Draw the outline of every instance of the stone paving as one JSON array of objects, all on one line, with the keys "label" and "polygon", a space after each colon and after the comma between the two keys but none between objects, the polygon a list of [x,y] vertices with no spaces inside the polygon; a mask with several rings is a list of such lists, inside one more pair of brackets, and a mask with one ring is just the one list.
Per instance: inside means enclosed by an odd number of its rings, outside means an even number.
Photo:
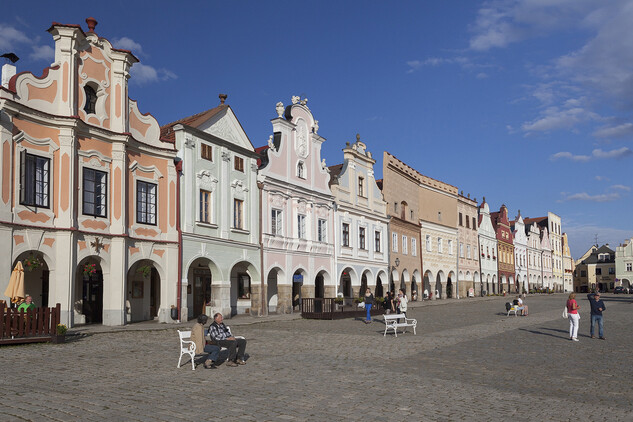
[{"label": "stone paving", "polygon": [[605,341],[589,339],[589,308],[586,298],[580,294],[581,316],[578,343],[569,341],[568,322],[560,317],[567,295],[528,296],[529,317],[506,317],[504,304],[509,298],[466,299],[413,305],[408,315],[418,319],[418,333],[383,337],[384,327],[379,318],[369,326],[353,319],[333,321],[302,320],[292,316],[258,319],[252,317],[234,318],[228,323],[236,334],[247,337],[247,365],[234,368],[221,364],[217,369],[206,369],[200,364],[194,372],[188,363],[177,370],[178,344],[175,327],[155,324],[123,329],[79,329],[65,345],[39,344],[0,347],[0,371],[4,379],[0,403],[0,420],[102,421],[106,420],[163,421],[221,420],[242,421],[324,420],[427,421],[579,421],[633,421],[633,391],[633,336],[629,335],[632,327],[633,295],[605,295]]}]

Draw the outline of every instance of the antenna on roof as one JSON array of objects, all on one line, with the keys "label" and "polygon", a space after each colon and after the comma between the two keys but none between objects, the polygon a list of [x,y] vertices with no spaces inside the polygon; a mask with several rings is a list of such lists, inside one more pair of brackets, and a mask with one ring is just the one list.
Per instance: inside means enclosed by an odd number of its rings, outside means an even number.
[{"label": "antenna on roof", "polygon": [[594,236],[595,242],[596,247],[598,247],[598,236],[597,232]]},{"label": "antenna on roof", "polygon": [[19,60],[19,57],[14,53],[10,52],[0,55],[0,57],[1,57],[6,59],[8,64],[9,61],[14,64],[15,63]]}]

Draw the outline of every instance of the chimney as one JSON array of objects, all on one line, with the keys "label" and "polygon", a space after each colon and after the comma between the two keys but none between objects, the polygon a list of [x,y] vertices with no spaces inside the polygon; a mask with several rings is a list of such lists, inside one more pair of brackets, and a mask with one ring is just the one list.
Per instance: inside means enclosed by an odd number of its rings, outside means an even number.
[{"label": "chimney", "polygon": [[2,66],[2,68],[1,85],[6,88],[8,87],[10,79],[16,74],[16,66],[12,64],[8,63],[7,63]]}]

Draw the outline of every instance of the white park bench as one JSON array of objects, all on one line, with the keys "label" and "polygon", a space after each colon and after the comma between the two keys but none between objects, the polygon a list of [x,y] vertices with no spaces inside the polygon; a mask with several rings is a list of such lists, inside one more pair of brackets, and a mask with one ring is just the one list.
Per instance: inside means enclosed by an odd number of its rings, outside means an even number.
[{"label": "white park bench", "polygon": [[[178,364],[176,368],[180,368],[183,355],[189,355],[191,362],[192,366],[192,370],[195,370],[195,356],[201,356],[209,354],[205,351],[203,354],[197,355],[195,352],[195,343],[191,339],[191,330],[177,330],[179,335],[180,343],[180,355]],[[228,349],[227,348],[218,346],[220,349],[220,353]],[[235,338],[243,338],[245,337],[239,336],[235,336]],[[205,328],[205,335],[207,330]],[[205,337],[206,340],[206,334]]]},{"label": "white park bench", "polygon": [[413,327],[414,335],[416,335],[417,320],[412,318],[407,318],[405,314],[389,314],[384,316],[385,327],[384,336],[386,336],[388,330],[392,330],[397,338],[397,328],[404,328],[403,333],[406,332],[407,327]]}]

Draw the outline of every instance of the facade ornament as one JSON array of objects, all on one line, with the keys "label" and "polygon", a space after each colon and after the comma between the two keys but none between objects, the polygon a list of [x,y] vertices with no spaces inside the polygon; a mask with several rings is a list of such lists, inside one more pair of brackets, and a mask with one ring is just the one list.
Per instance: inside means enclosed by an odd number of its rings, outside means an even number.
[{"label": "facade ornament", "polygon": [[230,161],[231,157],[230,153],[226,151],[223,151],[221,155],[222,155],[222,160],[228,162]]},{"label": "facade ornament", "polygon": [[305,97],[304,99],[300,101],[300,104],[304,106],[306,106],[308,101],[307,97],[306,99]]},{"label": "facade ornament", "polygon": [[313,133],[317,134],[319,129],[319,125],[318,120],[315,120],[313,128]]},{"label": "facade ornament", "polygon": [[321,162],[321,165],[324,170],[327,167],[325,158],[323,158]]},{"label": "facade ornament", "polygon": [[291,100],[293,105],[299,103],[300,99],[300,97],[298,96],[292,96]]},{"label": "facade ornament", "polygon": [[283,117],[284,111],[284,106],[282,102],[278,102],[276,105],[276,111],[278,115],[279,118]]},{"label": "facade ornament", "polygon": [[89,244],[94,248],[94,249],[96,253],[99,253],[100,249],[103,249],[105,245],[100,240],[97,236],[94,241]]},{"label": "facade ornament", "polygon": [[268,141],[267,140],[268,145],[271,150],[276,151],[275,148],[273,141],[273,135],[270,135]]}]

